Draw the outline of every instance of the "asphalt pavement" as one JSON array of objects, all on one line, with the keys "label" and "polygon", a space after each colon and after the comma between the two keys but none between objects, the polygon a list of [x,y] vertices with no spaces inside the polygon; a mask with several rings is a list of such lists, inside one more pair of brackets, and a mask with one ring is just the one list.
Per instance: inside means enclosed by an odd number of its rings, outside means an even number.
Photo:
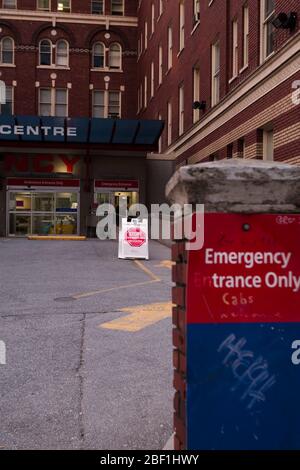
[{"label": "asphalt pavement", "polygon": [[170,249],[155,242],[150,243],[150,261],[135,262],[128,260],[117,260],[117,243],[92,240],[82,242],[64,241],[31,241],[23,239],[1,239],[0,244],[0,340],[6,344],[6,365],[0,365],[0,449],[148,449],[161,450],[172,433],[172,412],[173,406],[172,369],[171,278]]}]

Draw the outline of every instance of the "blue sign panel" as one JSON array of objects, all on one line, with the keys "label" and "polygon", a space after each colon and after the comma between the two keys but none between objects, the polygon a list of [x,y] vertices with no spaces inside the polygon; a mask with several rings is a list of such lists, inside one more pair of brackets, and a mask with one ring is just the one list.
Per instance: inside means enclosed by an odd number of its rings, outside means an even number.
[{"label": "blue sign panel", "polygon": [[284,324],[221,324],[217,325],[199,324],[188,325],[188,388],[187,392],[188,412],[187,421],[189,450],[287,450],[300,449],[300,415],[299,402],[300,380],[300,367],[294,364],[300,357],[300,341],[297,349],[293,349],[295,338],[300,338],[299,324],[290,323]]}]

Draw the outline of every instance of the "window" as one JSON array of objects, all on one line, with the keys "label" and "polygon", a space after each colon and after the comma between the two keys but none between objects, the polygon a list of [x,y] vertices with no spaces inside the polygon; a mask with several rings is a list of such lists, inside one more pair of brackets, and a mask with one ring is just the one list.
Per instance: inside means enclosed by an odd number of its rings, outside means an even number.
[{"label": "window", "polygon": [[194,24],[198,23],[200,20],[200,0],[193,0],[193,8],[194,20]]},{"label": "window", "polygon": [[37,0],[37,9],[40,10],[49,11],[50,9],[50,0]]},{"label": "window", "polygon": [[272,23],[275,15],[275,0],[261,0],[261,19],[262,23],[261,30],[261,61],[265,60],[274,50],[274,27]]},{"label": "window", "polygon": [[92,56],[92,68],[104,68],[105,66],[105,48],[103,44],[98,42],[93,45]]},{"label": "window", "polygon": [[144,79],[144,105],[145,109],[147,107],[148,97],[148,83],[147,76],[145,76]]},{"label": "window", "polygon": [[0,114],[3,115],[12,115],[13,113],[13,87],[11,86],[6,86],[5,89],[5,103],[0,103]]},{"label": "window", "polygon": [[182,135],[184,132],[184,87],[182,84],[179,88],[179,135]]},{"label": "window", "polygon": [[52,44],[50,40],[43,40],[40,42],[39,49],[39,64],[45,66],[51,66],[52,64]]},{"label": "window", "polygon": [[14,41],[13,39],[9,37],[4,37],[0,42],[0,64],[5,65],[10,65],[14,64]]},{"label": "window", "polygon": [[122,66],[122,52],[120,44],[116,43],[114,43],[110,45],[109,50],[109,68],[112,69],[118,69],[120,70]]},{"label": "window", "polygon": [[172,28],[170,25],[168,28],[168,69],[169,71],[172,67],[173,63],[173,33]]},{"label": "window", "polygon": [[68,61],[69,56],[68,47],[68,43],[64,40],[59,40],[56,45],[56,66],[67,67],[68,67],[68,65],[69,59]]},{"label": "window", "polygon": [[179,6],[179,51],[180,51],[184,48],[185,42],[185,7],[184,2],[185,1],[181,0]]},{"label": "window", "polygon": [[111,3],[111,13],[112,15],[121,16],[124,14],[124,7],[123,0],[112,0]]},{"label": "window", "polygon": [[48,116],[67,117],[68,113],[67,98],[67,94],[68,94],[66,89],[44,88],[39,88],[39,116]]},{"label": "window", "polygon": [[[158,148],[158,153],[161,153],[162,151],[162,135],[159,139]],[[162,115],[159,113],[157,117],[159,119],[157,120],[162,120]]]},{"label": "window", "polygon": [[17,0],[3,0],[3,5],[2,3],[3,8],[12,9],[18,8],[17,7]]},{"label": "window", "polygon": [[93,117],[98,118],[107,118],[116,119],[120,118],[121,113],[120,108],[121,107],[120,92],[116,91],[107,91],[93,90],[93,108],[92,113]]},{"label": "window", "polygon": [[155,76],[154,72],[155,72],[154,66],[154,62],[152,62],[151,65],[151,98],[155,97],[154,96],[155,86]]},{"label": "window", "polygon": [[163,52],[162,45],[160,45],[159,48],[159,85],[162,84],[163,74]]},{"label": "window", "polygon": [[145,50],[147,49],[148,45],[148,23],[146,20],[144,28],[145,42],[144,41],[145,46]]},{"label": "window", "polygon": [[45,66],[68,67],[69,63],[69,43],[65,40],[60,40],[56,42],[55,49],[55,61],[54,59],[53,46],[51,40],[45,39],[40,41],[39,50],[39,66]]},{"label": "window", "polygon": [[232,77],[236,77],[238,74],[238,26],[238,22],[239,21],[235,20],[232,23]]},{"label": "window", "polygon": [[168,112],[167,117],[167,142],[168,146],[171,145],[172,141],[172,103],[170,102],[168,102],[167,111]]},{"label": "window", "polygon": [[155,30],[155,6],[153,2],[151,5],[151,34],[152,36]]},{"label": "window", "polygon": [[[195,102],[199,102],[200,100],[200,72],[199,68],[195,67],[193,70],[193,101]],[[200,118],[200,110],[198,109],[194,109],[193,116],[193,123],[197,122]]]},{"label": "window", "polygon": [[71,10],[71,0],[58,0],[57,5],[57,10],[63,12],[67,12],[68,14]]},{"label": "window", "polygon": [[104,97],[105,93],[104,91],[100,91],[94,90],[93,93],[93,114],[92,112],[93,117],[98,118],[104,118],[105,116],[105,106]]},{"label": "window", "polygon": [[220,44],[218,40],[216,43],[212,45],[212,90],[211,105],[214,106],[219,102],[220,98]]},{"label": "window", "polygon": [[120,118],[120,92],[108,92],[108,116],[109,118],[113,118],[115,119]]},{"label": "window", "polygon": [[274,134],[273,129],[263,130],[263,159],[269,161],[273,161],[274,159]]},{"label": "window", "polygon": [[92,14],[96,14],[103,15],[104,13],[104,0],[92,0],[91,9]]},{"label": "window", "polygon": [[163,0],[159,0],[159,17],[162,15],[163,11]]},{"label": "window", "polygon": [[243,67],[247,67],[249,60],[249,7],[250,6],[246,5],[243,8]]}]

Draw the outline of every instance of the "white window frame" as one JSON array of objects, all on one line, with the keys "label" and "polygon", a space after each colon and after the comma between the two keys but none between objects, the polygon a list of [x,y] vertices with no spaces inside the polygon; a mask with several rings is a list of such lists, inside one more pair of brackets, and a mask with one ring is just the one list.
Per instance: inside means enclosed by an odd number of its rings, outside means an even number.
[{"label": "white window frame", "polygon": [[5,9],[17,9],[18,5],[17,7],[17,0],[11,0],[9,1],[14,2],[13,5],[14,6],[5,6],[5,1],[8,1],[6,0],[2,0],[2,8]]},{"label": "white window frame", "polygon": [[180,0],[179,5],[179,53],[184,49],[185,45],[185,4],[184,0]]},{"label": "white window frame", "polygon": [[60,2],[65,1],[67,0],[57,0],[57,11],[60,13],[71,13],[72,11],[72,0],[68,0],[69,2],[69,8],[66,10],[60,10],[59,7]]},{"label": "white window frame", "polygon": [[239,20],[235,19],[232,22],[232,78],[236,78],[238,76],[239,70],[239,61],[238,40],[238,21]]},{"label": "white window frame", "polygon": [[[110,70],[121,71],[122,71],[122,48],[121,44],[117,42],[114,42],[109,45],[108,56],[108,67]],[[111,50],[113,46],[118,46],[120,55],[119,56],[119,66],[117,67],[112,67],[111,64]]]},{"label": "white window frame", "polygon": [[40,87],[38,90],[38,110],[39,116],[42,116],[41,111],[41,91],[44,90],[50,90],[51,105],[50,114],[51,117],[57,117],[56,114],[56,108],[57,104],[56,99],[56,95],[57,91],[61,90],[65,92],[66,94],[66,113],[65,117],[68,117],[69,113],[69,92],[68,88],[64,88],[58,87],[57,88],[51,87],[53,88],[47,87]]},{"label": "white window frame", "polygon": [[[275,6],[273,11],[268,14],[270,15],[265,16],[266,5],[266,1],[268,0],[261,0],[260,5],[261,6],[260,11],[261,24],[260,45],[260,60],[261,64],[263,62],[274,53],[274,50],[269,53],[268,53],[267,49],[268,45],[268,28],[274,17],[275,11]],[[275,27],[271,25],[272,29],[273,28]]]},{"label": "white window frame", "polygon": [[[15,43],[14,39],[10,36],[4,36],[0,41],[0,66],[6,67],[10,67],[15,65]],[[8,63],[3,62],[3,42],[7,39],[8,39],[11,41],[12,45],[12,62],[8,62]]]},{"label": "white window frame", "polygon": [[173,64],[173,31],[172,26],[169,26],[168,29],[168,70],[170,70],[172,68]]},{"label": "white window frame", "polygon": [[[122,12],[123,13],[119,14],[114,13],[113,7],[113,3],[119,0],[111,0],[111,15],[114,16],[124,16],[124,0],[121,0],[122,4]],[[117,11],[116,9],[115,11]]]},{"label": "white window frame", "polygon": [[[197,66],[193,68],[193,102],[199,102],[200,100],[200,68]],[[200,110],[198,109],[194,109],[193,112],[193,123],[196,123],[200,118]]]},{"label": "white window frame", "polygon": [[51,0],[48,0],[48,6],[49,4],[48,8],[44,8],[40,6],[39,5],[39,1],[41,0],[37,0],[36,9],[39,11],[51,11]]},{"label": "white window frame", "polygon": [[[12,110],[11,115],[14,115],[14,88],[16,88],[12,85],[6,85],[5,96],[6,101],[7,99],[7,89],[8,87],[11,91],[11,106]],[[0,103],[0,116],[3,115],[2,112],[2,106],[5,106],[6,103]]]},{"label": "white window frame", "polygon": [[119,118],[121,118],[122,114],[122,95],[121,91],[115,90],[105,90],[96,89],[92,90],[92,117],[96,117],[94,115],[94,109],[95,105],[94,103],[95,93],[99,93],[99,92],[103,93],[104,99],[104,103],[103,107],[104,111],[104,119],[108,119],[109,117],[109,105],[110,107],[109,97],[111,93],[115,93],[119,94]]},{"label": "white window frame", "polygon": [[243,7],[243,68],[247,67],[249,63],[249,12],[249,5],[247,2]]},{"label": "white window frame", "polygon": [[169,147],[172,143],[173,124],[172,119],[173,119],[172,106],[172,102],[170,101],[168,101],[167,106],[167,144]]},{"label": "white window frame", "polygon": [[[212,44],[211,53],[211,105],[212,107],[218,104],[220,100],[220,69],[221,71],[220,62],[220,40],[216,40],[214,44]],[[219,65],[219,67],[217,68],[217,53],[218,51],[219,61],[218,59]]]},{"label": "white window frame", "polygon": [[178,125],[179,131],[179,136],[183,135],[184,133],[184,122],[185,116],[184,89],[184,84],[182,83],[179,87],[179,113],[178,117],[179,127]]}]

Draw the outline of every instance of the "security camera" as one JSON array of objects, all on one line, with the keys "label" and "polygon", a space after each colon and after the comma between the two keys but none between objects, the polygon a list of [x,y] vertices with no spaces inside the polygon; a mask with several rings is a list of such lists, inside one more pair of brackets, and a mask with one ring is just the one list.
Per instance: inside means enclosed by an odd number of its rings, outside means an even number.
[{"label": "security camera", "polygon": [[287,29],[294,30],[296,26],[297,22],[297,13],[292,11],[289,15],[283,12],[282,12],[277,15],[277,16],[272,22],[273,26],[277,29]]}]

